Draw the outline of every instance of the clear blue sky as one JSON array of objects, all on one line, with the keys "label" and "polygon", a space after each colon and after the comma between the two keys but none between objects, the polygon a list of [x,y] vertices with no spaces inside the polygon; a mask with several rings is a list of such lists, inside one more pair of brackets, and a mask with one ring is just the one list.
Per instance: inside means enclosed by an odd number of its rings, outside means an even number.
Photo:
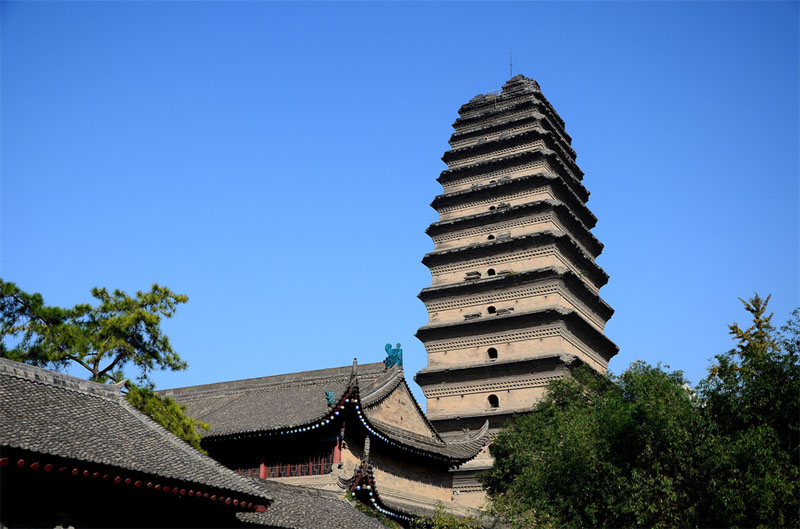
[{"label": "clear blue sky", "polygon": [[434,246],[423,230],[438,217],[428,204],[442,189],[436,182],[458,108],[476,94],[498,89],[509,76],[509,49],[513,49],[514,71],[535,78],[567,124],[598,222],[594,232],[606,247],[598,261],[611,277],[600,293],[616,311],[606,333],[622,349],[610,366],[618,374],[637,358],[683,370],[694,383],[703,377],[709,358],[732,347],[726,325],[747,319],[737,298],[772,292],[776,323],[782,323],[799,303],[798,93],[798,2],[538,3],[2,2],[2,7],[2,141],[2,277],[63,306],[87,301],[94,285],[134,291],[158,282],[191,297],[166,327],[176,349],[190,364],[189,371],[156,375],[157,386],[164,388],[349,364],[355,355],[363,363],[383,360],[385,342],[402,342],[408,376],[425,366],[425,350],[413,335],[426,321],[425,307],[415,296],[431,279],[420,259]]}]

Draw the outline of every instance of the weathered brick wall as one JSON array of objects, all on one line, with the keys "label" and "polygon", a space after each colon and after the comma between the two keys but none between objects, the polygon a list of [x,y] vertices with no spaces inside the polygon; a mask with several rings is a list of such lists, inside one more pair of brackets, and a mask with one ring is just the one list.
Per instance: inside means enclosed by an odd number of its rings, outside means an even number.
[{"label": "weathered brick wall", "polygon": [[453,503],[451,475],[446,467],[419,464],[408,460],[401,460],[394,456],[382,454],[376,451],[370,454],[370,458],[373,464],[373,473],[377,489],[382,498],[411,506],[417,506],[433,510],[439,501],[446,507]]},{"label": "weathered brick wall", "polygon": [[379,421],[420,435],[426,438],[431,438],[431,431],[429,427],[421,416],[412,396],[404,384],[400,384],[393,392],[377,405],[367,410],[368,417]]}]

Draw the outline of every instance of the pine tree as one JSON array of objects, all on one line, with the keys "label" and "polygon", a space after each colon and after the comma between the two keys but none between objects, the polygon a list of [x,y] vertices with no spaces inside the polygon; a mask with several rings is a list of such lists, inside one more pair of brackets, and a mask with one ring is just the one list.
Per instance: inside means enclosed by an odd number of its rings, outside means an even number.
[{"label": "pine tree", "polygon": [[29,294],[13,283],[0,279],[0,356],[25,363],[59,369],[74,363],[88,370],[90,380],[101,383],[122,381],[125,377],[124,369],[129,366],[136,370],[138,385],[128,381],[126,397],[130,403],[199,450],[200,438],[195,428],[209,426],[185,415],[183,407],[154,393],[149,374],[153,369],[182,370],[188,366],[173,349],[167,336],[161,329],[162,318],[171,318],[179,304],[186,303],[189,298],[156,284],[147,292],[138,291],[133,298],[119,289],[109,293],[106,288],[93,288],[90,293],[99,302],[94,306],[84,303],[67,308],[46,305],[40,293]]}]

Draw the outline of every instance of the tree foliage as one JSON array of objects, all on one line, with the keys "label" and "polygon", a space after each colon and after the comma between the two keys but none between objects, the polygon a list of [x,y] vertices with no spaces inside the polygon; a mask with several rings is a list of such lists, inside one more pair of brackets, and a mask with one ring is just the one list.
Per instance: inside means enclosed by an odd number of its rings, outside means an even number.
[{"label": "tree foliage", "polygon": [[14,284],[0,279],[0,356],[33,365],[63,368],[74,362],[86,369],[94,382],[123,381],[125,367],[132,366],[136,371],[139,385],[128,382],[126,397],[131,404],[198,449],[200,440],[194,426],[209,427],[185,415],[184,408],[169,398],[163,398],[154,393],[149,374],[154,369],[183,370],[188,366],[173,349],[166,334],[161,330],[161,321],[174,315],[177,305],[189,301],[187,296],[174,293],[167,288],[154,284],[149,292],[138,291],[133,298],[119,289],[110,293],[104,288],[93,288],[90,293],[97,301],[96,305],[80,304],[67,308],[46,305],[40,293],[29,294]]},{"label": "tree foliage", "polygon": [[447,512],[442,502],[437,502],[434,514],[430,517],[418,517],[413,519],[411,525],[412,529],[480,529],[484,526],[473,516],[463,517]]},{"label": "tree foliage", "polygon": [[772,315],[766,313],[769,296],[764,300],[756,294],[752,299],[742,302],[752,317],[752,325],[744,330],[735,323],[729,326],[730,333],[737,342],[737,349],[716,356],[708,376],[699,386],[698,390],[703,399],[705,415],[708,421],[707,436],[701,446],[703,469],[709,492],[703,507],[712,520],[726,520],[730,526],[800,526],[800,509],[798,480],[800,476],[800,367],[798,344],[800,340],[800,311],[795,310],[789,322],[778,333],[771,323]]},{"label": "tree foliage", "polygon": [[680,373],[636,362],[619,377],[601,376],[586,368],[577,369],[572,378],[554,381],[533,413],[517,419],[495,439],[491,447],[496,466],[484,478],[490,494],[492,513],[513,527],[783,527],[800,525],[798,498],[798,429],[800,425],[800,366],[798,359],[800,328],[797,311],[781,335],[772,326],[766,312],[767,301],[757,296],[744,303],[754,322],[745,330],[734,324],[729,328],[738,345],[734,351],[717,356],[706,380],[694,392]]},{"label": "tree foliage", "polygon": [[192,418],[185,414],[185,407],[168,397],[162,397],[158,395],[149,387],[141,387],[128,383],[125,398],[133,406],[150,417],[166,429],[185,441],[201,452],[206,453],[201,446],[201,437],[197,431],[197,428],[209,429],[210,425]]},{"label": "tree foliage", "polygon": [[133,298],[119,289],[110,293],[104,288],[93,288],[90,293],[98,301],[98,305],[78,304],[71,308],[46,306],[40,293],[28,294],[14,284],[0,279],[0,310],[3,356],[15,360],[38,365],[64,366],[73,362],[89,370],[92,381],[103,382],[114,377],[114,372],[121,372],[126,364],[132,364],[139,370],[138,379],[143,383],[149,382],[148,373],[154,369],[184,370],[187,365],[172,348],[168,338],[160,329],[161,319],[173,317],[177,305],[189,301],[187,296],[173,293],[167,288],[154,284],[149,292],[138,291]]}]

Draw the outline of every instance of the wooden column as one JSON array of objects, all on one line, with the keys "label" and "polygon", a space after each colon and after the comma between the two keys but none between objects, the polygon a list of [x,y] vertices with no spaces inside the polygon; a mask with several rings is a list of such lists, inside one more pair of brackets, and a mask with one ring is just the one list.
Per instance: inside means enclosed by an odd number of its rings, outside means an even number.
[{"label": "wooden column", "polygon": [[333,453],[333,464],[337,464],[337,463],[341,462],[341,453],[342,441],[344,437],[345,428],[343,424],[338,437],[337,438]]}]

